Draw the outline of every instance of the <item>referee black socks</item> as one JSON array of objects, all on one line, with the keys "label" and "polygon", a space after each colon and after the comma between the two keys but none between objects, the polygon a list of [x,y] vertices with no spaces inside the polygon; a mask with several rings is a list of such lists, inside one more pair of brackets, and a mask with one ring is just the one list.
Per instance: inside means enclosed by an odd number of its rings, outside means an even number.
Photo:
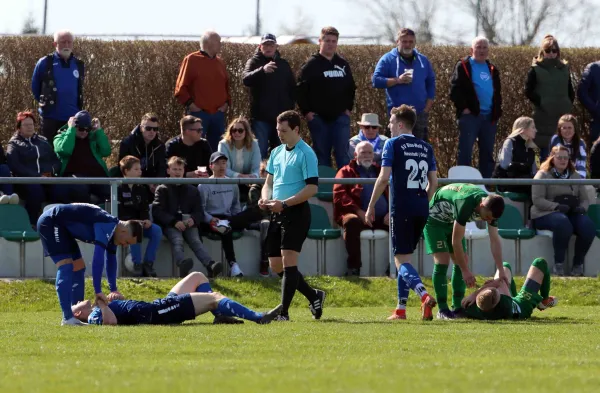
[{"label": "referee black socks", "polygon": [[300,275],[297,266],[284,267],[282,283],[282,295],[281,302],[283,307],[281,311],[281,315],[287,316],[289,308],[293,299],[295,293],[297,289]]}]

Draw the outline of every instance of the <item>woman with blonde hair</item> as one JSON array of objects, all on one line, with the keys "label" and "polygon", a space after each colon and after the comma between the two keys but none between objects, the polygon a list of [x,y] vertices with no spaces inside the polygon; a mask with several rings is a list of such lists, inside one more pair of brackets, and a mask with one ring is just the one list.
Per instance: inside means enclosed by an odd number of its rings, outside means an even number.
[{"label": "woman with blonde hair", "polygon": [[555,131],[558,120],[561,116],[572,111],[575,93],[571,80],[570,71],[568,63],[562,59],[558,42],[554,36],[546,35],[542,41],[538,56],[534,60],[528,73],[525,88],[525,94],[533,106],[533,116],[538,132],[534,142],[540,147],[540,157],[542,161],[547,157],[551,138]]},{"label": "woman with blonde hair", "polygon": [[[502,147],[498,155],[498,162],[492,178],[533,178],[537,170],[535,159],[535,150],[537,147],[534,141],[536,134],[536,127],[533,119],[529,117],[519,117],[514,123],[511,133],[504,142]],[[531,186],[509,185],[505,186],[498,186],[498,191],[505,192],[516,192],[531,195]]]},{"label": "woman with blonde hair", "polygon": [[[531,218],[536,229],[553,231],[554,262],[553,273],[561,276],[565,274],[565,259],[569,241],[572,235],[576,235],[575,249],[571,274],[573,276],[582,276],[584,271],[583,267],[584,259],[594,239],[596,232],[594,223],[586,213],[589,203],[584,185],[567,185],[554,183],[554,184],[532,186],[532,197]],[[553,147],[548,158],[541,165],[539,170],[533,179],[577,179],[581,178],[570,158],[569,150],[561,144]]]}]

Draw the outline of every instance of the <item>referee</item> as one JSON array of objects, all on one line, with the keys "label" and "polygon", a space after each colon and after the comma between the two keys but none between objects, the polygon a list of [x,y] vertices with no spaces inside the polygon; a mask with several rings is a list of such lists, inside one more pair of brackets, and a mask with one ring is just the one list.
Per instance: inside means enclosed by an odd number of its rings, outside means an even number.
[{"label": "referee", "polygon": [[299,134],[301,119],[296,111],[285,111],[277,117],[277,132],[282,144],[272,151],[267,166],[267,175],[259,204],[259,208],[272,212],[267,237],[267,246],[271,270],[283,278],[281,296],[282,310],[277,320],[289,321],[289,307],[297,289],[309,300],[309,307],[314,319],[321,318],[325,292],[309,286],[297,268],[298,258],[310,227],[311,215],[308,199],[317,193],[318,183],[318,169],[316,154],[301,138]]}]

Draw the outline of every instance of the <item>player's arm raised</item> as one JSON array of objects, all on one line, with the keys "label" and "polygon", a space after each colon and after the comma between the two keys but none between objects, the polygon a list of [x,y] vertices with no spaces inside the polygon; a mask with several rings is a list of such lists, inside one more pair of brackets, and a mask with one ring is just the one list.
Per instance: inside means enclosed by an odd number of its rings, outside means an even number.
[{"label": "player's arm raised", "polygon": [[375,219],[375,213],[374,206],[389,184],[389,179],[391,171],[391,167],[387,166],[383,166],[381,170],[375,184],[372,194],[365,217],[366,223],[367,225],[371,226]]},{"label": "player's arm raised", "polygon": [[498,228],[489,224],[488,223],[488,228],[490,243],[490,247],[491,253],[495,263],[497,271],[499,272],[499,278],[503,280],[508,284],[510,284],[508,278],[504,272],[501,241],[498,231]]},{"label": "player's arm raised", "polygon": [[465,227],[456,221],[454,223],[452,235],[452,244],[454,252],[454,261],[461,269],[463,276],[463,278],[468,287],[473,287],[475,284],[475,278],[470,271],[467,262],[466,255],[463,250],[462,242],[464,237],[465,231]]}]

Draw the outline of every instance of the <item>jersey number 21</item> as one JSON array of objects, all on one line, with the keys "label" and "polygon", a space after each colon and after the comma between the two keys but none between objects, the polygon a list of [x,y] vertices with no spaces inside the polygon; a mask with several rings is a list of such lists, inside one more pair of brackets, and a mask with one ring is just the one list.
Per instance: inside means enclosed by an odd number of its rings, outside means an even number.
[{"label": "jersey number 21", "polygon": [[416,189],[420,188],[423,190],[425,190],[428,184],[428,180],[427,176],[428,170],[428,165],[427,161],[423,160],[418,162],[413,159],[406,160],[405,169],[410,171],[407,182],[407,189]]}]

